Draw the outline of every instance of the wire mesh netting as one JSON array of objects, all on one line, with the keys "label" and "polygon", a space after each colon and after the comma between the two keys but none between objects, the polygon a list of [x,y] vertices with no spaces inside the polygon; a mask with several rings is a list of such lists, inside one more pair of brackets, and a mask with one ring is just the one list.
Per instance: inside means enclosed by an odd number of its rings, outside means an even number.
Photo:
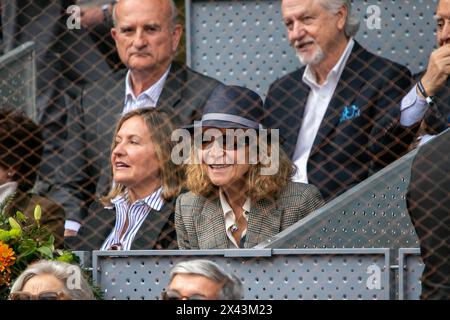
[{"label": "wire mesh netting", "polygon": [[[41,203],[46,224],[55,235],[57,248],[64,245],[72,250],[251,249],[305,249],[386,248],[391,250],[382,271],[389,274],[382,288],[372,298],[398,298],[399,273],[393,275],[389,266],[400,265],[406,269],[418,267],[399,260],[399,250],[420,248],[425,268],[422,277],[422,298],[449,299],[449,140],[450,100],[448,80],[428,84],[426,70],[433,48],[445,55],[447,18],[432,20],[440,1],[348,2],[361,25],[346,20],[345,32],[338,19],[349,12],[341,6],[335,11],[316,2],[293,1],[175,1],[179,14],[166,1],[1,1],[0,92],[2,99],[0,122],[0,208],[10,216],[16,209],[32,215],[31,204]],[[426,102],[416,84],[420,79],[435,100]],[[404,297],[419,297],[418,288],[406,281]],[[286,293],[289,298],[328,298],[310,291],[306,294]],[[330,298],[360,298],[353,294],[336,294]]]}]

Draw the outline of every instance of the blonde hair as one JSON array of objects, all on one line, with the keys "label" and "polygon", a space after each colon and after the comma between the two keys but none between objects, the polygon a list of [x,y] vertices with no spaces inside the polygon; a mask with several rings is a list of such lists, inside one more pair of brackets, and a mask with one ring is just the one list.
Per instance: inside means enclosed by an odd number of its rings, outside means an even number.
[{"label": "blonde hair", "polygon": [[[245,182],[245,189],[249,198],[253,201],[257,201],[263,199],[271,199],[275,200],[278,196],[281,190],[288,184],[295,172],[293,163],[282,149],[279,147],[279,164],[277,173],[273,175],[261,175],[262,168],[271,166],[271,164],[265,165],[261,163],[260,158],[257,164],[251,164],[248,171],[244,176]],[[208,177],[205,164],[189,164],[186,168],[186,188],[195,194],[206,197],[218,195],[219,187],[215,186]],[[195,157],[197,152],[193,147],[191,157]],[[270,143],[267,147],[267,151],[271,152]]]},{"label": "blonde hair", "polygon": [[[143,108],[132,111],[126,114],[118,121],[112,141],[111,152],[115,147],[115,138],[118,132],[125,121],[136,116],[141,117],[144,121],[150,133],[151,139],[155,148],[155,152],[161,174],[161,183],[163,190],[162,195],[165,200],[169,201],[177,197],[182,190],[184,178],[184,171],[182,166],[175,165],[171,160],[171,154],[172,148],[176,145],[170,139],[174,126],[169,115],[165,112],[154,108]],[[111,206],[111,200],[125,192],[125,186],[120,184],[116,184],[105,197],[100,198],[100,200],[104,206]],[[112,175],[112,169],[110,173]]]}]

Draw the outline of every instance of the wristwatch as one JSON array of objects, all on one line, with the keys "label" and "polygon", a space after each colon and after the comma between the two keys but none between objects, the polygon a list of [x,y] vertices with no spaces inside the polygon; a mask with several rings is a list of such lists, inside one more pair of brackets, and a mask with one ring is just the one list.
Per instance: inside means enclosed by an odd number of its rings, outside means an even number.
[{"label": "wristwatch", "polygon": [[433,106],[435,103],[435,97],[433,96],[429,96],[426,91],[420,79],[417,84],[417,86],[420,92],[425,99],[427,103],[429,106]]}]

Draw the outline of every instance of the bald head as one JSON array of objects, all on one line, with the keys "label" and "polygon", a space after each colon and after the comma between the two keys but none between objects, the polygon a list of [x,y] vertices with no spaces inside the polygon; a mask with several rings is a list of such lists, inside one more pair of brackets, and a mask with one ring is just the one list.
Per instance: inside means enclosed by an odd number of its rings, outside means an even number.
[{"label": "bald head", "polygon": [[121,0],[114,6],[112,14],[113,22],[114,26],[117,26],[117,19],[120,19],[120,14],[121,8],[125,5],[133,5],[133,3],[137,1],[142,4],[153,10],[157,8],[162,11],[164,16],[172,21],[172,28],[176,26],[179,23],[178,18],[178,10],[173,0]]}]

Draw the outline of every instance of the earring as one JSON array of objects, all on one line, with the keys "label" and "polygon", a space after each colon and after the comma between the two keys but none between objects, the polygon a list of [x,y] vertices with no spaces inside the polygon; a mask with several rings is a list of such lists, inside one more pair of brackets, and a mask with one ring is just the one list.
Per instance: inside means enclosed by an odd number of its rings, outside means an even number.
[{"label": "earring", "polygon": [[13,174],[10,170],[7,175],[9,176],[7,177],[12,177],[13,175]]}]

